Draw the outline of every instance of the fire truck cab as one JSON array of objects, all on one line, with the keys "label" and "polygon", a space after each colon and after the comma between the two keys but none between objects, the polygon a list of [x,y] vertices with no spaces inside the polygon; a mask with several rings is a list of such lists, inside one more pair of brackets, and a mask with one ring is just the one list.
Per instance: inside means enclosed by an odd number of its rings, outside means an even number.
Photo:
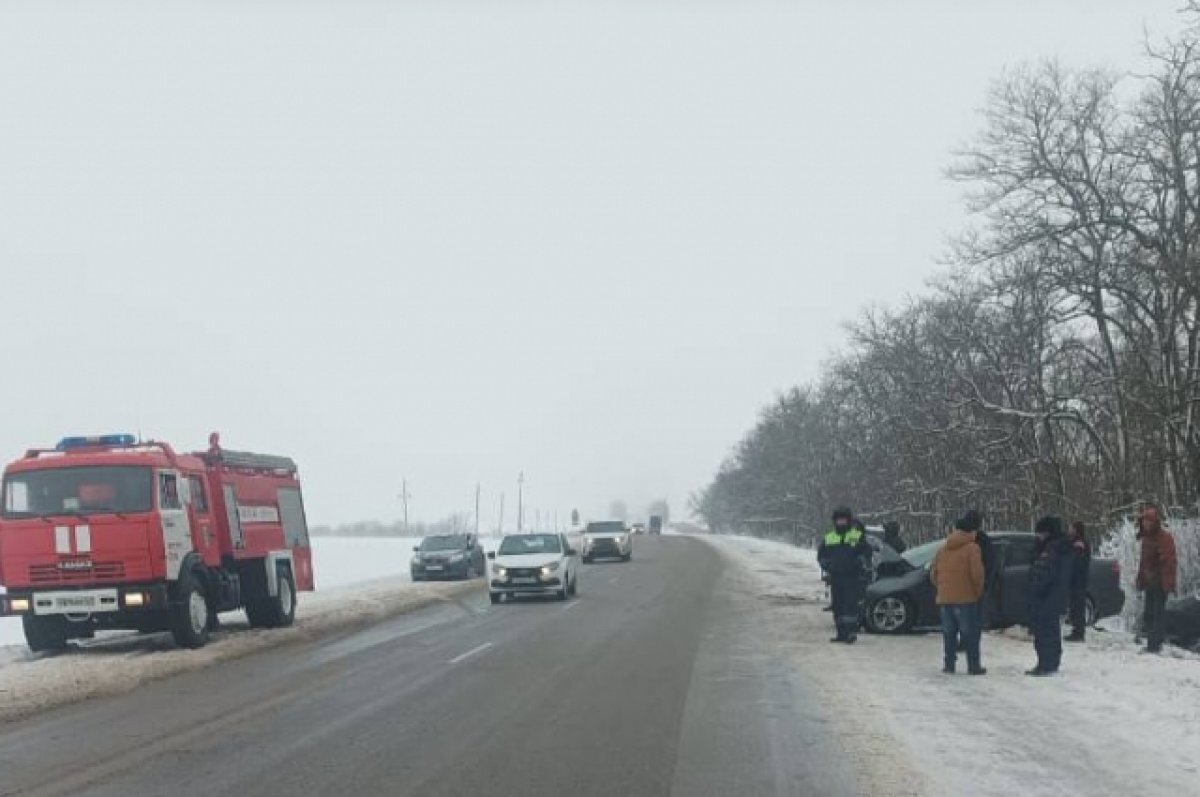
[{"label": "fire truck cab", "polygon": [[90,638],[98,629],[131,629],[146,632],[171,631],[181,647],[204,646],[221,612],[244,609],[253,627],[283,627],[294,622],[297,590],[313,590],[314,582],[308,530],[296,465],[290,458],[222,449],[215,432],[206,451],[181,455],[163,442],[142,442],[127,434],[65,438],[53,449],[33,449],[5,469],[0,524],[0,582],[8,591],[0,597],[0,615],[21,615],[27,643],[35,651],[63,649],[71,638]]}]

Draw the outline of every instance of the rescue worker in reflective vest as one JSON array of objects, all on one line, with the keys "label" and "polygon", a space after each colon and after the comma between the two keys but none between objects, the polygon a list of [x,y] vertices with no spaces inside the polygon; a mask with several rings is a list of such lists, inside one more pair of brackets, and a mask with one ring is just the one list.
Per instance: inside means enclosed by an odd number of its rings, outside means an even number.
[{"label": "rescue worker in reflective vest", "polygon": [[828,575],[831,589],[836,635],[830,642],[855,643],[860,620],[860,606],[864,583],[863,574],[870,571],[872,551],[861,529],[855,527],[853,515],[849,508],[838,508],[832,515],[833,527],[824,537],[818,551],[818,560],[822,571]]}]

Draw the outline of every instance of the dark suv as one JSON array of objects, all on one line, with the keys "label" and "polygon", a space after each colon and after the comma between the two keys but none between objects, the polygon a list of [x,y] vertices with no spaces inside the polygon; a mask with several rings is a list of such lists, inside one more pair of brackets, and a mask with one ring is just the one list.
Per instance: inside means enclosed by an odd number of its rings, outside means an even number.
[{"label": "dark suv", "polygon": [[411,562],[411,577],[413,581],[449,578],[467,579],[481,577],[485,571],[485,562],[484,551],[473,534],[452,534],[426,537],[414,550],[415,554]]}]

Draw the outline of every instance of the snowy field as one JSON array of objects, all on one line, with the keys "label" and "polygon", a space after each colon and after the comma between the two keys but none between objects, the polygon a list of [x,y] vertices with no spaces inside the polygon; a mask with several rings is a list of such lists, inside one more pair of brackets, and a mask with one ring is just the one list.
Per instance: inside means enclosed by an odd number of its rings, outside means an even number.
[{"label": "snowy field", "polygon": [[1066,645],[1062,673],[1055,678],[1031,679],[1022,675],[1035,661],[1032,645],[1021,631],[985,635],[983,649],[987,677],[941,674],[941,636],[930,634],[895,637],[860,635],[857,646],[831,645],[831,616],[821,611],[825,599],[813,551],[751,538],[703,537],[738,567],[746,589],[756,592],[790,640],[797,667],[812,678],[837,715],[836,730],[861,771],[863,791],[870,794],[1019,795],[1024,797],[1070,795],[1200,794],[1200,657],[1171,647],[1165,656],[1142,656],[1127,634],[1093,632],[1085,645]]},{"label": "snowy field", "polygon": [[19,621],[0,621],[0,721],[91,696],[126,691],[145,681],[203,667],[280,644],[357,626],[482,589],[482,581],[413,583],[408,575],[413,546],[420,541],[411,539],[314,538],[314,562],[318,591],[299,595],[296,626],[279,630],[249,630],[242,612],[222,614],[223,629],[206,648],[196,651],[176,649],[168,634],[142,635],[125,632],[102,633],[92,642],[78,643],[87,650],[39,659],[30,654],[24,644]]}]

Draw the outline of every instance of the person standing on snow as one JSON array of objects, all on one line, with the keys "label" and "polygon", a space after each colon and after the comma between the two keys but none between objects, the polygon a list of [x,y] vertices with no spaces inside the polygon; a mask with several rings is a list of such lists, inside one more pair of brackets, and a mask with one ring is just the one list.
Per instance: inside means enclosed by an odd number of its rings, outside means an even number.
[{"label": "person standing on snow", "polygon": [[1037,540],[1029,573],[1029,621],[1038,658],[1037,665],[1025,674],[1033,676],[1048,676],[1058,672],[1061,663],[1062,647],[1061,617],[1067,606],[1072,564],[1072,546],[1065,534],[1062,521],[1059,517],[1047,516],[1038,521],[1035,528]]},{"label": "person standing on snow", "polygon": [[899,554],[903,553],[907,548],[906,544],[901,537],[899,523],[895,521],[887,521],[884,525],[884,534],[883,541]]},{"label": "person standing on snow", "polygon": [[980,547],[975,544],[976,532],[955,529],[934,557],[929,576],[936,589],[936,601],[940,612],[944,644],[944,673],[953,674],[956,668],[957,654],[960,642],[966,653],[969,674],[974,675],[985,675],[987,670],[981,666],[980,600],[984,592],[985,574]]},{"label": "person standing on snow", "polygon": [[1175,592],[1177,584],[1177,555],[1173,536],[1163,525],[1158,507],[1152,505],[1144,507],[1139,523],[1137,538],[1141,544],[1141,548],[1136,585],[1144,594],[1143,630],[1147,636],[1146,653],[1160,653],[1165,635],[1165,608],[1167,595]]},{"label": "person standing on snow", "polygon": [[823,572],[829,576],[836,633],[831,642],[855,643],[860,620],[860,605],[864,572],[869,571],[872,552],[863,532],[856,527],[852,511],[845,507],[835,510],[832,517],[833,527],[824,537],[818,551],[818,562]]},{"label": "person standing on snow", "polygon": [[1076,521],[1071,524],[1070,540],[1072,547],[1072,558],[1070,582],[1069,617],[1073,632],[1065,639],[1070,642],[1084,642],[1087,622],[1087,596],[1092,554],[1090,544],[1087,539],[1085,525],[1080,521]]},{"label": "person standing on snow", "polygon": [[980,600],[980,630],[990,630],[990,621],[997,593],[997,585],[1000,579],[999,563],[991,537],[982,528],[982,516],[976,509],[967,510],[955,524],[954,529],[974,533],[974,541],[980,552],[984,570],[984,590]]}]

